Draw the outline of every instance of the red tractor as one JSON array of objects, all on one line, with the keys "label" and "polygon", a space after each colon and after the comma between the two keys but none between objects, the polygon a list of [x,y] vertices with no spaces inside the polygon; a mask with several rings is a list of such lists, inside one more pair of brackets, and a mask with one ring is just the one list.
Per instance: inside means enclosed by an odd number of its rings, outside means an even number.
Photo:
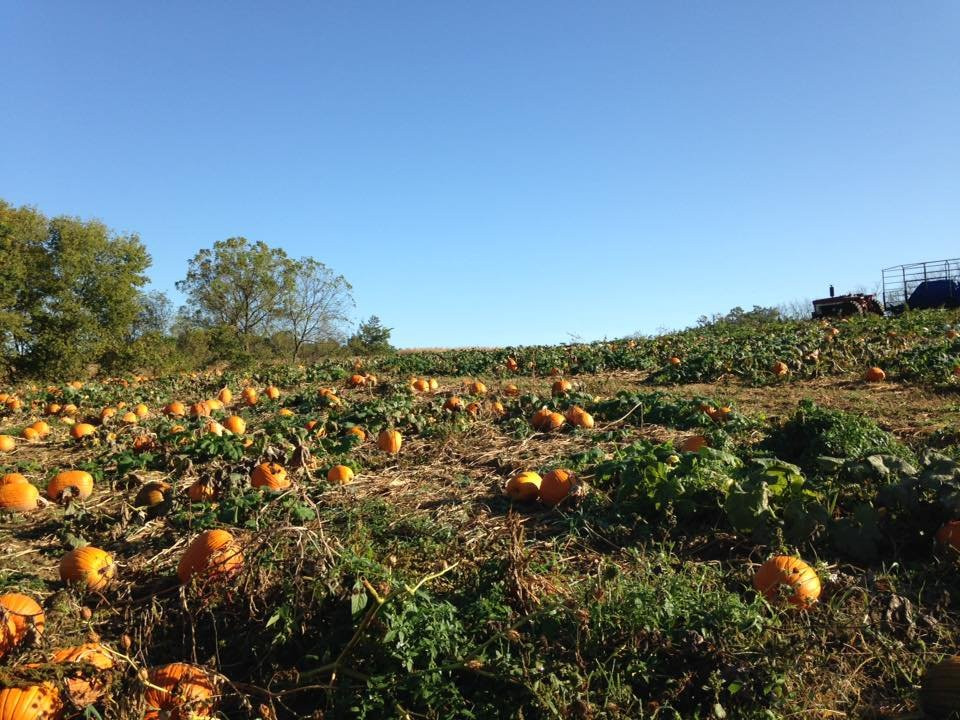
[{"label": "red tractor", "polygon": [[883,308],[877,300],[875,295],[858,293],[835,296],[833,286],[830,285],[830,297],[814,300],[813,304],[814,308],[812,315],[813,319],[828,317],[844,317],[871,313],[880,315],[884,314]]}]

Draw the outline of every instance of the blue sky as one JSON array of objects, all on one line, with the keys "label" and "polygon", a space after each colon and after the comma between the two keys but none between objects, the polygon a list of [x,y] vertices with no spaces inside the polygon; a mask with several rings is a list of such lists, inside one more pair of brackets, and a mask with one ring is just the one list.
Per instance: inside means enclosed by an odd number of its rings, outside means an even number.
[{"label": "blue sky", "polygon": [[957,2],[528,2],[80,3],[5,0],[0,6],[0,43],[4,57],[0,103],[0,198],[47,212],[98,218],[120,231],[137,231],[153,255],[153,286],[171,292],[195,250],[237,234],[324,261],[353,282],[358,317],[376,313],[394,330],[394,343],[404,347],[518,344],[604,338],[690,325],[702,314],[822,295],[831,281],[839,290],[877,283],[883,266],[960,255],[960,7]]}]

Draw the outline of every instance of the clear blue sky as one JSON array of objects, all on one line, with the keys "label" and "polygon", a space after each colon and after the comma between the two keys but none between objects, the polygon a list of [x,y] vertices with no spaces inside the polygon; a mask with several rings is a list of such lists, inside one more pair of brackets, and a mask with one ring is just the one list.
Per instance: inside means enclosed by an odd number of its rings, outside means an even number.
[{"label": "clear blue sky", "polygon": [[822,295],[831,281],[840,290],[877,283],[883,266],[960,255],[960,4],[954,0],[897,2],[447,2],[47,2],[7,0],[0,5],[3,68],[0,95],[0,198],[55,214],[97,217],[118,230],[138,232],[154,257],[153,285],[171,292],[195,250],[235,234],[321,259],[354,283],[358,317],[378,313],[402,347],[567,342],[571,333],[588,340],[692,324],[700,314]]}]

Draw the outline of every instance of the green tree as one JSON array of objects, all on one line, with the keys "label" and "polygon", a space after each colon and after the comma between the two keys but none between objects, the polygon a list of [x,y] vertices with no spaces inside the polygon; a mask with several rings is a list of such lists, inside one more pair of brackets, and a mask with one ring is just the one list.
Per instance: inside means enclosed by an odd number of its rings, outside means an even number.
[{"label": "green tree", "polygon": [[42,292],[37,282],[36,269],[45,264],[45,244],[49,221],[37,210],[26,206],[17,208],[0,199],[0,255],[3,259],[3,270],[0,274],[0,358],[9,370],[13,362],[27,351],[30,339],[29,328],[31,316],[42,300]]},{"label": "green tree", "polygon": [[213,248],[200,250],[190,261],[185,279],[176,283],[177,288],[186,294],[193,309],[193,320],[202,327],[228,327],[233,329],[241,340],[245,351],[249,351],[252,343],[259,336],[266,335],[279,316],[284,295],[294,285],[296,265],[282,249],[270,247],[261,241],[253,243],[242,237],[234,237],[214,243]]},{"label": "green tree", "polygon": [[34,285],[42,300],[32,306],[28,328],[30,335],[29,346],[22,359],[25,369],[41,374],[74,374],[87,364],[99,362],[105,354],[122,346],[129,338],[141,310],[140,289],[147,281],[145,271],[150,265],[149,255],[137,235],[114,235],[103,223],[59,216],[49,222],[42,263],[34,269]]},{"label": "green tree", "polygon": [[390,343],[391,328],[384,327],[377,316],[373,315],[365,321],[360,324],[356,332],[348,341],[348,348],[353,352],[359,354],[374,354],[388,352],[393,349]]}]

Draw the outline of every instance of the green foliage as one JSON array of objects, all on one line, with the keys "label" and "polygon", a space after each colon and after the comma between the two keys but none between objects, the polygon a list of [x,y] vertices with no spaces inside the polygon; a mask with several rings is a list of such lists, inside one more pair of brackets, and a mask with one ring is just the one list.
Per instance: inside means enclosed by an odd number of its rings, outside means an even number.
[{"label": "green foliage", "polygon": [[369,355],[388,352],[392,349],[389,342],[391,329],[383,326],[378,317],[373,315],[359,325],[357,330],[347,343],[350,351],[356,354]]},{"label": "green foliage", "polygon": [[859,415],[823,408],[808,400],[803,400],[794,415],[785,423],[772,431],[762,445],[778,456],[809,470],[815,469],[818,465],[818,458],[825,456],[845,459],[858,458],[874,454],[888,454],[908,458],[912,453],[891,435],[881,429],[870,419]]},{"label": "green foliage", "polygon": [[14,209],[5,203],[0,206],[0,247],[9,263],[11,280],[0,281],[0,347],[20,371],[40,375],[77,375],[89,364],[107,361],[131,336],[142,307],[140,288],[147,280],[144,271],[151,265],[149,256],[137,235],[116,235],[101,222],[62,217],[47,220],[33,209]]}]

